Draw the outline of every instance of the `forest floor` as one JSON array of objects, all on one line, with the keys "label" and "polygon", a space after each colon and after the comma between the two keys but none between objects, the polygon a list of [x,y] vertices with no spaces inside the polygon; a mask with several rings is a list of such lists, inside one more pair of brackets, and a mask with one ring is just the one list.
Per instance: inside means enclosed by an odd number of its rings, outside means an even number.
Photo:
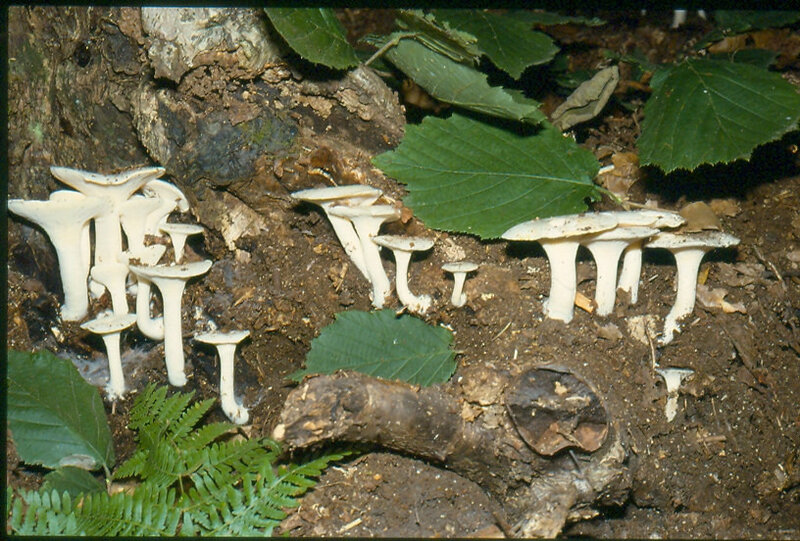
[{"label": "forest floor", "polygon": [[[672,343],[658,348],[638,324],[652,316],[656,331],[674,302],[675,265],[668,253],[646,252],[639,301],[631,307],[620,297],[613,314],[603,318],[578,308],[570,324],[543,318],[542,305],[551,281],[547,259],[538,245],[480,241],[474,237],[428,230],[417,219],[386,225],[385,233],[423,234],[437,240],[432,252],[412,260],[409,281],[412,291],[433,295],[434,305],[425,321],[452,329],[458,364],[454,379],[469,366],[526,367],[555,363],[570,369],[595,386],[627,437],[635,470],[632,494],[625,507],[568,527],[563,533],[576,536],[658,538],[800,538],[800,261],[800,176],[795,135],[756,151],[751,161],[666,178],[655,170],[643,169],[630,191],[631,200],[676,210],[693,201],[706,201],[716,212],[724,230],[742,239],[737,249],[709,253],[700,270],[705,294]],[[296,204],[287,197],[270,203],[283,221],[254,236],[240,239],[233,253],[217,238],[190,240],[188,259],[212,258],[215,262],[210,274],[188,285],[184,298],[185,334],[209,317],[222,327],[251,329],[251,339],[239,347],[235,386],[251,412],[250,436],[270,436],[292,384],[285,376],[301,368],[312,339],[343,310],[370,310],[369,285],[349,263],[324,214],[317,207]],[[280,527],[291,536],[491,537],[504,535],[494,502],[475,484],[435,465],[375,448],[331,467]],[[75,325],[63,325],[56,316],[60,291],[56,274],[42,272],[26,254],[23,238],[9,237],[8,346],[20,349],[49,349],[76,362],[89,380],[102,385],[104,361],[103,347]],[[607,27],[566,31],[559,38],[617,50],[634,46],[661,51],[651,61],[667,60],[704,32],[702,20],[671,32],[667,16],[650,22],[617,20]],[[577,140],[607,162],[611,154],[632,150],[638,131],[636,116],[613,102],[600,118],[576,130]],[[123,347],[127,385],[140,390],[149,382],[166,383],[162,346],[129,332]],[[200,398],[217,396],[218,366],[213,350],[186,345],[188,386]],[[440,270],[443,263],[463,257],[481,265],[466,284],[467,305],[457,309],[448,303],[453,280]],[[653,364],[695,370],[681,388],[676,419],[667,422],[664,412],[667,391]],[[131,399],[120,402],[110,418],[118,460],[130,457],[135,442],[126,425]],[[42,472],[19,464],[13,452],[8,455],[8,483],[18,487],[37,487]],[[592,299],[595,285],[594,263],[589,252],[579,252],[579,292]],[[403,187],[388,181],[381,185],[394,200],[402,200]],[[384,253],[384,265],[392,277],[394,260]],[[598,53],[594,49],[580,60],[589,66]],[[224,420],[220,409],[213,410],[211,420]],[[613,208],[608,201],[596,208]]]}]

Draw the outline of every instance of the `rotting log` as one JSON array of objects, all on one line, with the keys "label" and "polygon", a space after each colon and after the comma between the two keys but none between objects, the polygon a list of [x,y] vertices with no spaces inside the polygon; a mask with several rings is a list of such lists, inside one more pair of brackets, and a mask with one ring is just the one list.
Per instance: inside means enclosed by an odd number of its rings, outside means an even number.
[{"label": "rotting log", "polygon": [[331,441],[373,444],[433,461],[479,484],[504,508],[514,535],[525,537],[553,537],[569,522],[597,516],[599,508],[624,503],[632,481],[626,445],[599,397],[590,386],[568,371],[553,367],[538,367],[517,375],[478,367],[464,371],[457,382],[423,388],[351,372],[311,377],[290,393],[273,436],[293,450]]}]

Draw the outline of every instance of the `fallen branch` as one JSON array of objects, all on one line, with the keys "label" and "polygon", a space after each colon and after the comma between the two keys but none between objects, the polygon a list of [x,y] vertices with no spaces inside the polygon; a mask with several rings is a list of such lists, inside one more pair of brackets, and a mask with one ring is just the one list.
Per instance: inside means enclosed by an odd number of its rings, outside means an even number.
[{"label": "fallen branch", "polygon": [[294,449],[329,441],[369,443],[434,461],[478,483],[500,503],[513,525],[513,534],[526,537],[551,537],[559,534],[566,522],[595,517],[598,506],[621,504],[627,497],[631,474],[620,432],[613,427],[599,398],[589,386],[568,372],[553,368],[536,368],[517,375],[479,367],[463,370],[459,382],[423,388],[399,382],[383,380],[352,372],[341,372],[334,375],[310,377],[290,393],[273,436]]}]

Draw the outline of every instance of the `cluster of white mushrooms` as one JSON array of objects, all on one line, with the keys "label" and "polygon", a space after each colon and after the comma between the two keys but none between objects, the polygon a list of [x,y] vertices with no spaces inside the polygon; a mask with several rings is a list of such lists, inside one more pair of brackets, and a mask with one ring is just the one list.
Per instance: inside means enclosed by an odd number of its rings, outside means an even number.
[{"label": "cluster of white mushrooms", "polygon": [[[303,190],[290,194],[296,199],[319,205],[325,212],[346,253],[360,272],[372,285],[371,300],[374,308],[382,308],[391,292],[391,284],[381,261],[380,246],[392,251],[396,260],[395,287],[398,299],[409,311],[424,314],[432,306],[432,298],[428,295],[415,295],[410,291],[408,283],[408,269],[412,253],[416,251],[427,251],[433,247],[434,241],[429,238],[392,235],[378,235],[382,223],[398,220],[401,212],[392,205],[375,204],[382,194],[379,189],[363,185],[347,185]],[[451,298],[452,305],[463,306],[466,302],[466,295],[463,291],[466,275],[477,269],[478,265],[467,261],[458,261],[443,265],[443,270],[454,274],[454,288]]]},{"label": "cluster of white mushrooms", "polygon": [[[185,385],[181,304],[184,288],[189,279],[205,274],[213,263],[209,260],[181,263],[187,236],[203,233],[203,226],[167,222],[172,211],[187,212],[190,204],[184,194],[174,185],[159,179],[166,171],[161,167],[145,167],[108,175],[61,167],[50,167],[54,177],[75,190],[55,190],[46,201],[9,200],[8,207],[10,211],[40,226],[48,236],[56,251],[64,295],[60,316],[63,321],[80,321],[88,315],[90,295],[98,299],[107,289],[113,309],[80,326],[101,336],[106,347],[109,364],[109,382],[106,388],[109,399],[115,400],[125,395],[126,389],[120,354],[120,333],[135,324],[145,337],[164,342],[165,360],[169,382],[176,387]],[[208,333],[195,336],[195,340],[217,345],[221,361],[221,401],[224,412],[234,422],[245,423],[249,416],[247,410],[235,401],[233,393],[233,362],[235,345],[249,335],[247,331],[226,333]],[[162,237],[164,233],[170,237],[175,261],[159,264],[166,250],[165,244],[147,244],[148,236]],[[162,315],[156,318],[151,314],[152,284],[157,287],[162,299]],[[135,313],[130,313],[127,294],[130,289],[136,295]],[[127,281],[135,277],[137,283],[128,288]],[[95,233],[93,248],[91,242],[91,224]]]},{"label": "cluster of white mushrooms", "polygon": [[[516,225],[505,232],[501,238],[517,241],[538,241],[546,252],[551,266],[551,282],[549,298],[544,303],[545,316],[567,322],[572,321],[576,291],[576,257],[578,246],[583,245],[590,251],[596,263],[597,272],[595,300],[597,314],[603,316],[611,314],[615,303],[617,288],[626,291],[632,304],[637,301],[643,248],[661,248],[669,250],[675,257],[677,269],[677,289],[676,300],[665,319],[664,330],[660,339],[662,345],[669,344],[680,329],[679,321],[694,311],[697,278],[700,264],[706,253],[713,249],[736,246],[740,239],[721,231],[705,231],[697,233],[666,232],[660,229],[678,227],[686,221],[677,213],[644,209],[630,211],[615,211],[532,220]],[[622,266],[618,282],[617,271],[621,256]]]}]

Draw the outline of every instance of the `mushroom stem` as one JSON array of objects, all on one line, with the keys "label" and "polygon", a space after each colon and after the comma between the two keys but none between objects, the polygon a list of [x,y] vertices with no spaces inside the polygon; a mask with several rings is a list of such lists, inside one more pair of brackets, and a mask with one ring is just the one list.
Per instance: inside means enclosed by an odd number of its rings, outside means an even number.
[{"label": "mushroom stem", "polygon": [[367,274],[372,282],[372,306],[379,309],[384,305],[386,298],[391,293],[391,284],[383,267],[378,246],[372,241],[371,237],[375,233],[368,233],[364,232],[360,234],[360,241],[366,265]]},{"label": "mushroom stem", "polygon": [[120,332],[101,335],[106,349],[109,366],[109,382],[106,387],[106,391],[110,399],[113,400],[120,398],[125,394],[126,388],[122,367],[120,349]]},{"label": "mushroom stem", "polygon": [[451,297],[451,303],[456,307],[460,307],[466,304],[467,297],[463,290],[467,273],[465,272],[454,272],[454,285]]},{"label": "mushroom stem", "polygon": [[346,218],[333,215],[329,213],[329,208],[335,204],[332,202],[321,202],[320,204],[327,216],[346,253],[350,258],[358,270],[365,278],[369,279],[369,275],[362,248],[361,242],[351,221]]},{"label": "mushroom stem", "polygon": [[400,250],[392,250],[395,257],[396,265],[396,291],[398,298],[403,305],[407,307],[410,311],[418,313],[425,313],[431,305],[432,299],[430,296],[426,295],[417,296],[412,293],[408,286],[407,274],[411,256],[411,252]]},{"label": "mushroom stem", "polygon": [[549,259],[551,274],[551,283],[549,297],[543,302],[543,309],[547,317],[560,320],[568,323],[572,320],[574,313],[574,304],[577,291],[577,283],[576,258],[579,242],[566,239],[560,239],[553,241],[549,239],[540,239],[539,241]]},{"label": "mushroom stem", "polygon": [[156,318],[152,318],[150,309],[151,295],[151,281],[139,275],[137,279],[136,308],[137,326],[142,333],[148,338],[158,341],[164,340],[164,322],[162,317]]},{"label": "mushroom stem", "polygon": [[680,332],[679,321],[694,311],[697,279],[700,265],[707,250],[694,249],[692,250],[677,250],[673,252],[676,261],[677,283],[677,290],[675,303],[665,318],[664,332],[661,341],[662,346],[669,343],[673,340],[674,332]]},{"label": "mushroom stem", "polygon": [[617,289],[627,292],[629,295],[630,304],[635,304],[638,300],[638,292],[641,273],[642,257],[642,248],[643,240],[633,242],[624,252],[622,267],[619,278]]},{"label": "mushroom stem", "polygon": [[237,344],[218,344],[216,345],[220,358],[220,398],[223,411],[230,420],[237,424],[245,424],[249,418],[249,413],[247,409],[236,401],[234,393],[234,357]]},{"label": "mushroom stem", "polygon": [[692,369],[672,368],[657,368],[656,372],[661,375],[665,382],[667,393],[667,399],[665,407],[665,415],[668,422],[672,422],[677,412],[677,404],[679,389],[683,380],[693,373]]}]

